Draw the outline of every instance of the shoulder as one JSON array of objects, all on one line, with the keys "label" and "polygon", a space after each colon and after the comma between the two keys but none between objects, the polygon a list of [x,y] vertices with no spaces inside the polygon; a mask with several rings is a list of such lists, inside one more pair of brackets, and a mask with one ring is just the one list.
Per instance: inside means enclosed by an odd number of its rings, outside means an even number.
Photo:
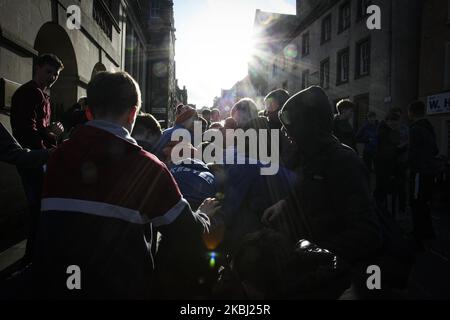
[{"label": "shoulder", "polygon": [[34,81],[29,81],[18,88],[14,94],[13,97],[18,98],[40,98],[43,96],[42,91],[32,82]]},{"label": "shoulder", "polygon": [[356,152],[351,148],[342,144],[335,147],[331,153],[330,158],[332,159],[333,171],[335,175],[342,176],[347,176],[352,175],[359,172],[361,174],[366,172],[365,166],[363,162]]}]

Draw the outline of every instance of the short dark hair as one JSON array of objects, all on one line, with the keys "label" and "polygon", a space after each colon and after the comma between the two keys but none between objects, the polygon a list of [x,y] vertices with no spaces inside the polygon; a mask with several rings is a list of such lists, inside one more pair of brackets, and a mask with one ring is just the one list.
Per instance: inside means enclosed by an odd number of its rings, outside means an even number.
[{"label": "short dark hair", "polygon": [[426,116],[425,115],[425,109],[426,109],[425,105],[422,101],[418,100],[417,101],[413,101],[409,106],[409,112],[415,116],[420,117]]},{"label": "short dark hair", "polygon": [[133,135],[137,134],[138,135],[142,135],[149,131],[151,134],[161,136],[162,132],[161,126],[160,124],[154,116],[148,113],[140,113],[137,117],[133,131]]},{"label": "short dark hair", "polygon": [[256,104],[252,99],[248,98],[244,98],[240,100],[232,107],[231,113],[232,117],[237,111],[241,111],[247,113],[252,119],[258,117],[258,110]]},{"label": "short dark hair", "polygon": [[103,116],[108,115],[117,117],[123,114],[129,109],[136,106],[140,109],[141,101],[141,94],[139,86],[135,80],[126,72],[110,72],[106,71],[97,73],[88,85],[87,92],[88,105],[95,116]]},{"label": "short dark hair", "polygon": [[58,70],[63,70],[64,68],[63,62],[55,55],[53,54],[43,54],[38,57],[37,57],[35,62],[36,66],[43,67],[41,66],[49,65],[53,67]]},{"label": "short dark hair", "polygon": [[355,108],[355,104],[351,101],[348,99],[344,99],[342,100],[341,100],[337,103],[336,108],[339,114],[340,114],[346,110],[350,109],[354,110]]},{"label": "short dark hair", "polygon": [[211,110],[207,109],[205,109],[201,112],[202,116],[208,115],[211,115]]},{"label": "short dark hair", "polygon": [[268,93],[264,99],[264,101],[266,101],[270,99],[276,100],[278,102],[280,110],[283,107],[286,102],[290,97],[288,91],[283,89],[276,89],[278,90],[274,90]]}]

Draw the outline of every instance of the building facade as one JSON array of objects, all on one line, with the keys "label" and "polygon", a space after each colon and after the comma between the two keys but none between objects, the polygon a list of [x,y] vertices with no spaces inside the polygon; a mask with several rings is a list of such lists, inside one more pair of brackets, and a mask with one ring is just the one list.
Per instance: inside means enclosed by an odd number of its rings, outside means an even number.
[{"label": "building facade", "polygon": [[[292,94],[312,85],[321,85],[327,92],[333,105],[342,98],[349,98],[357,104],[355,115],[355,126],[359,127],[364,121],[369,110],[377,112],[379,118],[383,117],[389,108],[394,107],[406,108],[409,102],[418,98],[418,73],[420,40],[421,0],[402,1],[380,0],[314,0],[297,0],[297,25],[276,52],[265,57],[269,66],[265,69],[269,91],[276,88],[285,88]],[[372,4],[377,5],[381,10],[381,30],[370,30],[367,26],[367,17],[366,8]]]},{"label": "building facade", "polygon": [[419,98],[427,103],[427,117],[432,123],[436,131],[438,143],[441,154],[450,156],[450,84],[450,0],[425,0],[424,4],[423,17],[422,15],[421,51],[419,91]]}]

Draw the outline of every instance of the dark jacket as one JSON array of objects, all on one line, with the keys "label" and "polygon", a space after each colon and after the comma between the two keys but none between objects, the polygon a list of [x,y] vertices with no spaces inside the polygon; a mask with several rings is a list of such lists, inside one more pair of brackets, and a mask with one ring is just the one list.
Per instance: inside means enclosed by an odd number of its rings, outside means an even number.
[{"label": "dark jacket", "polygon": [[436,137],[434,129],[431,123],[426,119],[421,119],[411,124],[410,129],[409,161],[410,168],[414,172],[429,174],[435,173],[436,168],[434,160],[438,153],[439,152],[436,141]]},{"label": "dark jacket", "polygon": [[340,143],[332,134],[332,113],[328,98],[321,88],[316,87],[299,93],[291,98],[285,105],[282,112],[287,114],[290,119],[287,128],[290,135],[298,145],[302,158],[302,170],[298,185],[287,200],[286,210],[296,216],[297,226],[296,239],[306,238],[336,253],[349,262],[356,262],[364,260],[374,255],[381,246],[381,236],[379,222],[376,215],[368,181],[368,172],[358,155],[350,148]]},{"label": "dark jacket", "polygon": [[51,114],[50,101],[50,97],[41,89],[37,85],[35,81],[30,81],[18,88],[12,97],[11,104],[11,126],[15,137],[22,146],[33,150],[49,148],[56,146],[56,139],[48,133],[47,129],[50,124]]},{"label": "dark jacket", "polygon": [[342,120],[339,115],[336,115],[333,122],[333,129],[334,135],[338,138],[340,142],[356,150],[356,140],[355,133],[353,128],[348,121],[349,120]]},{"label": "dark jacket", "polygon": [[377,161],[382,164],[385,163],[389,163],[393,165],[397,162],[401,151],[399,147],[401,140],[400,131],[391,129],[384,121],[380,123],[378,130],[378,144],[377,148],[376,157]]},{"label": "dark jacket", "polygon": [[[50,157],[44,184],[40,225],[36,243],[34,266],[35,289],[41,297],[66,298],[123,298],[142,299],[152,297],[186,297],[188,288],[194,287],[196,279],[191,279],[198,268],[191,263],[204,262],[195,256],[195,252],[203,257],[204,249],[201,233],[207,228],[208,220],[204,215],[192,212],[180,193],[177,185],[165,165],[154,156],[135,144],[106,130],[88,125],[81,125],[72,138],[66,141]],[[67,275],[66,270],[69,265],[77,265],[81,268],[82,290],[69,290],[66,286]],[[155,257],[157,232],[163,234]],[[154,281],[163,279],[163,286],[156,290]],[[158,272],[158,276],[153,277],[154,272]]]},{"label": "dark jacket", "polygon": [[8,163],[14,165],[21,167],[38,167],[43,165],[46,163],[49,156],[49,151],[45,149],[41,150],[35,150],[23,149],[20,145],[0,122],[0,160]]},{"label": "dark jacket", "polygon": [[372,124],[368,122],[362,126],[358,131],[356,137],[356,141],[364,143],[364,153],[367,154],[371,155],[375,154],[377,146],[378,141],[378,137],[377,130],[378,126],[376,123]]}]

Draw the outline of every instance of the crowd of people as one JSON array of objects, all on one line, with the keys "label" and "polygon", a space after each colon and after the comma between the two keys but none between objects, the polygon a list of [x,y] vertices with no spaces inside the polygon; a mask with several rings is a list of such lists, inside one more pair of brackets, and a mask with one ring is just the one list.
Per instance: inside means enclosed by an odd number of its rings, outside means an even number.
[{"label": "crowd of people", "polygon": [[[87,87],[87,96],[79,100],[59,122],[51,122],[50,100],[46,92],[57,79],[64,65],[55,55],[47,54],[37,58],[34,78],[17,90],[12,99],[11,124],[14,138],[1,127],[1,160],[17,165],[26,194],[32,219],[24,263],[31,263],[30,288],[36,298],[125,298],[129,299],[220,298],[278,299],[283,298],[338,298],[351,289],[355,297],[368,298],[366,268],[385,254],[387,244],[381,211],[394,213],[396,200],[400,211],[405,211],[409,198],[416,242],[421,245],[434,236],[429,207],[437,150],[434,129],[425,117],[425,105],[419,101],[411,103],[407,110],[411,125],[407,127],[401,109],[391,109],[380,123],[375,112],[369,112],[366,123],[356,132],[354,117],[355,106],[349,99],[338,102],[336,116],[324,89],[314,86],[292,95],[280,88],[267,94],[262,113],[250,97],[238,101],[227,116],[215,109],[199,112],[189,105],[177,105],[174,125],[164,130],[153,115],[141,112],[141,91],[135,80],[125,72],[101,72],[94,76]],[[240,130],[278,130],[282,133],[277,144],[280,156],[278,173],[268,176],[260,175],[261,161],[250,161],[249,144],[241,154],[234,139],[224,139],[219,147],[224,157],[244,158],[244,163],[208,163],[195,150],[217,145],[218,141],[204,139],[208,131]],[[76,264],[82,272],[81,290],[70,290],[67,286],[67,267]],[[184,162],[172,161],[173,148],[180,143],[187,143],[189,152],[183,155]],[[180,129],[191,132],[191,141],[173,141],[173,133]],[[202,122],[202,138],[194,138],[194,124]],[[361,157],[357,151],[357,143],[365,144]],[[371,184],[371,172],[376,176],[374,193]]]}]

